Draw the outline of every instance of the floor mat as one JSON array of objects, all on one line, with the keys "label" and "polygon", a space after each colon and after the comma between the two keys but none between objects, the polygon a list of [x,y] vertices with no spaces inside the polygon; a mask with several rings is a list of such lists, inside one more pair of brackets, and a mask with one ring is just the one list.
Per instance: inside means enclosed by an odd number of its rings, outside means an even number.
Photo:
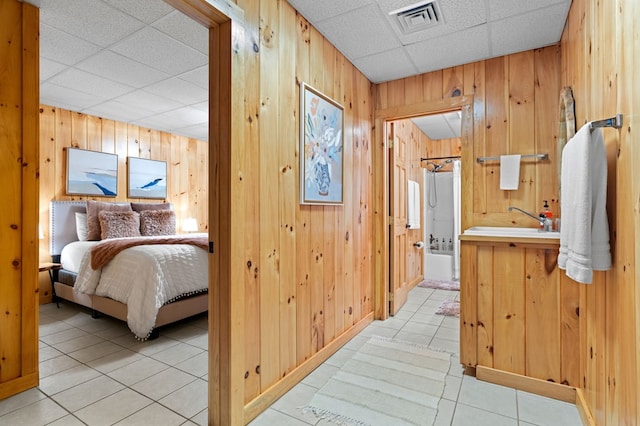
[{"label": "floor mat", "polygon": [[437,413],[438,403],[443,393],[446,376],[450,366],[450,353],[430,349],[426,346],[377,336],[372,336],[327,382],[315,395],[303,411],[313,413],[318,417],[342,425],[373,426],[432,425]]},{"label": "floor mat", "polygon": [[459,301],[453,300],[444,300],[438,309],[435,313],[439,315],[452,316],[459,317],[460,311],[460,305]]},{"label": "floor mat", "polygon": [[460,290],[460,285],[459,281],[448,281],[428,279],[424,279],[423,281],[418,284],[418,287],[438,289],[458,291]]}]

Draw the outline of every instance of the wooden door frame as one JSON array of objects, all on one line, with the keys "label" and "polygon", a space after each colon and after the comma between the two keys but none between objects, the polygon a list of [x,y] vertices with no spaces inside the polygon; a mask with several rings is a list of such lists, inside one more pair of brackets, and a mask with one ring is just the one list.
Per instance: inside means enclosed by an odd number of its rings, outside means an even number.
[{"label": "wooden door frame", "polygon": [[[388,145],[386,127],[388,121],[410,118],[418,116],[442,113],[458,110],[462,111],[461,143],[462,147],[462,182],[470,182],[472,148],[473,140],[473,105],[474,97],[469,95],[449,98],[377,110],[375,112],[374,138],[373,169],[377,171],[374,175],[374,244],[376,249],[374,255],[374,315],[376,319],[383,320],[389,318],[390,258],[389,241],[390,237],[389,224],[389,190],[388,186],[390,170],[389,171]],[[462,217],[462,229],[468,222],[468,215],[463,206]],[[464,189],[461,197],[464,198]]]},{"label": "wooden door frame", "polygon": [[209,237],[210,244],[209,271],[208,416],[208,423],[214,425],[236,425],[245,424],[244,403],[244,286],[229,283],[242,283],[244,270],[241,264],[244,226],[240,221],[244,188],[239,180],[234,178],[242,168],[244,127],[243,121],[244,105],[244,92],[243,83],[245,79],[244,58],[246,47],[242,42],[244,38],[244,12],[229,0],[164,0],[169,4],[209,29],[209,58],[216,58],[209,65]]}]

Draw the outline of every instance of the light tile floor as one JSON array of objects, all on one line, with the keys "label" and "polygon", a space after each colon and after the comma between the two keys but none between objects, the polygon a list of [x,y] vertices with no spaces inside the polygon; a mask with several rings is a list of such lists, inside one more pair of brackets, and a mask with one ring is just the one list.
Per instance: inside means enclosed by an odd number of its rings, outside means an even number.
[{"label": "light tile floor", "polygon": [[[62,303],[59,310],[54,304],[40,306],[40,386],[0,402],[0,425],[192,425],[207,424],[207,316],[203,315],[163,329],[158,339],[140,343],[131,334],[125,324],[107,317],[92,319],[86,310],[69,303]],[[459,292],[416,288],[410,292],[408,301],[396,316],[385,321],[375,321],[252,422],[252,426],[303,426],[307,425],[332,426],[328,423],[300,410],[339,368],[373,334],[424,344],[453,353],[452,363],[436,421],[437,425],[481,426],[486,425],[582,425],[576,407],[570,404],[488,383],[463,375],[458,356],[459,328],[458,319],[434,314],[443,299],[458,298]]]}]

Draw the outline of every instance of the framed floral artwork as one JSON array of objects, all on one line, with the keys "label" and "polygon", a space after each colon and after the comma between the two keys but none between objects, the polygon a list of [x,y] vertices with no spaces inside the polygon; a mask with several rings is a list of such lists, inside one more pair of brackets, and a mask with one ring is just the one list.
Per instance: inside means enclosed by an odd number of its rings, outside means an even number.
[{"label": "framed floral artwork", "polygon": [[300,204],[343,204],[343,174],[344,170],[343,161],[343,107],[335,101],[303,82],[300,86],[300,115],[301,119],[300,130]]}]

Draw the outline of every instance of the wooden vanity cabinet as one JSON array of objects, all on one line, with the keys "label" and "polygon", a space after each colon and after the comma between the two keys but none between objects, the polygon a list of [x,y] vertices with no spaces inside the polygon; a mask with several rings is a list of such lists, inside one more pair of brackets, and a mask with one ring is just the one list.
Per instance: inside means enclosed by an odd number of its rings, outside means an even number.
[{"label": "wooden vanity cabinet", "polygon": [[475,236],[471,237],[462,235],[461,240],[461,280],[460,349],[461,363],[468,367],[482,367],[521,376],[577,387],[579,383],[580,368],[579,355],[579,305],[580,297],[579,284],[567,278],[564,272],[557,267],[557,259],[559,244],[557,239],[512,238]]}]

